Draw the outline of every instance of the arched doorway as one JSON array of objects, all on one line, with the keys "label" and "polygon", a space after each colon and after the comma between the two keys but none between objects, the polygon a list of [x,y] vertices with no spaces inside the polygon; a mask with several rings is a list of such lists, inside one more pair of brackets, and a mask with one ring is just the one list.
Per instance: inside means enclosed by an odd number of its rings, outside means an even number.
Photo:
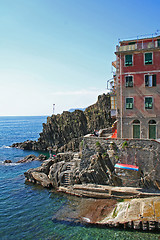
[{"label": "arched doorway", "polygon": [[134,120],[133,123],[133,138],[140,138],[140,121],[138,120]]},{"label": "arched doorway", "polygon": [[156,139],[156,121],[155,120],[151,120],[148,122],[149,126],[149,139]]}]

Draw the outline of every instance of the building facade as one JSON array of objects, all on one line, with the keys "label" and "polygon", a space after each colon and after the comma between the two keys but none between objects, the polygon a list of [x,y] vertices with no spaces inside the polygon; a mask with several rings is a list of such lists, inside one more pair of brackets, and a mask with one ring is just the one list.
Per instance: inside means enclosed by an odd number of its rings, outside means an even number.
[{"label": "building facade", "polygon": [[116,86],[117,108],[117,138],[127,138],[150,139],[160,139],[160,36],[155,36],[157,37],[139,39],[137,40],[121,41],[116,48]]}]

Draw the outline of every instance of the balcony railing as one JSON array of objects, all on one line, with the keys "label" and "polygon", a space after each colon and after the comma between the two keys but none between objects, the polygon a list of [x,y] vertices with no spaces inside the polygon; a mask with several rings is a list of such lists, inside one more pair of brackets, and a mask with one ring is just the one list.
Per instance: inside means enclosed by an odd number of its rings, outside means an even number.
[{"label": "balcony railing", "polygon": [[118,47],[118,51],[122,52],[125,51],[132,51],[137,49],[137,44],[132,44],[134,45],[128,45],[120,46]]},{"label": "balcony railing", "polygon": [[150,42],[146,42],[140,41],[142,42],[138,42],[134,44],[128,45],[117,46],[116,51],[119,52],[131,51],[138,50],[147,49],[160,48],[160,43],[156,41]]}]

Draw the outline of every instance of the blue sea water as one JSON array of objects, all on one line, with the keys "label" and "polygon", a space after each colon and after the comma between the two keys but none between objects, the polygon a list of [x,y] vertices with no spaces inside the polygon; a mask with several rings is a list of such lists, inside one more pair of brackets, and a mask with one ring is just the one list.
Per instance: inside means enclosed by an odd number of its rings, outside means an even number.
[{"label": "blue sea water", "polygon": [[[26,151],[8,147],[15,142],[21,142],[27,140],[37,140],[42,129],[42,123],[46,121],[46,117],[0,117],[0,240],[27,240],[31,239],[36,240],[42,239],[55,240],[70,239],[77,240],[94,240],[133,239],[160,239],[160,234],[156,233],[149,233],[134,231],[129,231],[118,229],[92,227],[78,223],[71,217],[75,215],[76,208],[73,206],[79,202],[78,198],[56,193],[38,186],[31,184],[26,184],[24,178],[24,172],[31,168],[38,167],[41,163],[37,161],[26,163],[16,164],[16,162],[31,153],[37,155],[40,153],[30,151]],[[12,160],[12,164],[4,164],[4,160]]]}]

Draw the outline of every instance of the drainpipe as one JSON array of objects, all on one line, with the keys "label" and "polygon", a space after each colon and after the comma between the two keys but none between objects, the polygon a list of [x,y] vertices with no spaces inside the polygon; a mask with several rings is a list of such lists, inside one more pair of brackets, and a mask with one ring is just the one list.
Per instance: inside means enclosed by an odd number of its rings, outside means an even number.
[{"label": "drainpipe", "polygon": [[122,91],[122,75],[121,64],[122,66],[121,61],[121,53],[120,55],[120,96],[121,94],[120,99],[120,112],[121,126],[121,138],[123,138],[123,129],[122,129],[123,127],[122,124],[123,126],[122,121],[122,108],[123,110],[122,104],[123,100]]}]

